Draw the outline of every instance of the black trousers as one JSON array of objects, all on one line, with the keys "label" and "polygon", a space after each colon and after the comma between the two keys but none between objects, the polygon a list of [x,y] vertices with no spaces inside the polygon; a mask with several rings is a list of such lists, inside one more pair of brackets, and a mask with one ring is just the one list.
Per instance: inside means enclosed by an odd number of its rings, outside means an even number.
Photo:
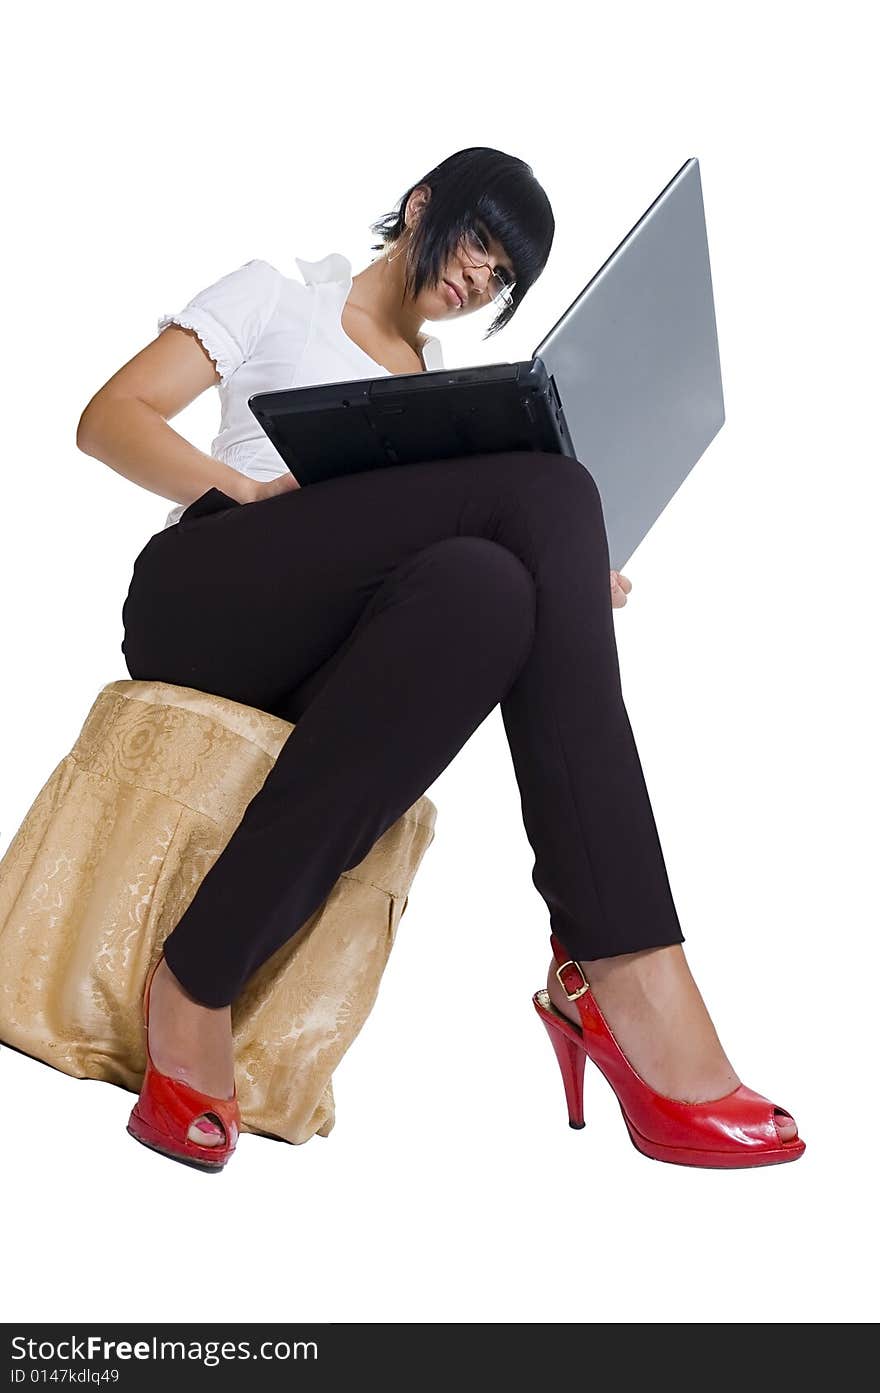
[{"label": "black trousers", "polygon": [[154,535],[137,558],[123,611],[125,660],[131,678],[165,681],[223,695],[296,723],[267,778],[164,945],[169,966],[193,998],[213,1007],[232,1002],[252,972],[292,936],[324,901],[341,873],[359,864],[375,842],[427,789],[499,702],[534,860],[532,880],[549,909],[550,925],[573,958],[591,959],[684,941],[621,688],[610,592],[608,545],[599,492],[587,468],[571,457],[526,451],[433,461],[337,478],[245,505],[212,488],[188,507],[177,524]]}]

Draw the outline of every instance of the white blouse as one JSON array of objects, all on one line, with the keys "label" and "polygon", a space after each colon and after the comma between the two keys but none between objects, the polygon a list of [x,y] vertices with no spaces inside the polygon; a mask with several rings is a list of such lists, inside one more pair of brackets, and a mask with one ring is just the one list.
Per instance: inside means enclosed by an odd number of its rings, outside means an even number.
[{"label": "white blouse", "polygon": [[[218,369],[221,415],[219,432],[212,443],[210,454],[253,479],[264,480],[282,475],[287,467],[249,409],[248,398],[256,392],[393,375],[358,346],[343,329],[341,315],[352,285],[352,263],[341,253],[332,253],[316,263],[295,258],[305,283],[287,277],[265,260],[253,259],[196,294],[180,312],[164,314],[158,321],[159,332],[172,323],[194,330]],[[444,368],[439,339],[427,336],[421,357],[427,371]],[[175,524],[188,504],[177,504],[168,515],[164,527]]]}]

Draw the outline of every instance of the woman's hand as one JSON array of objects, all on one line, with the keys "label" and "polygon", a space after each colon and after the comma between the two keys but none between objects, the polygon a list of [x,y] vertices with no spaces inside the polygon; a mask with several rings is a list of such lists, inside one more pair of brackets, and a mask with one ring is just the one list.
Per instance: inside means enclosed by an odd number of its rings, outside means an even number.
[{"label": "woman's hand", "polygon": [[631,581],[620,572],[612,570],[610,573],[612,608],[623,607],[627,602],[627,596],[632,587]]},{"label": "woman's hand", "polygon": [[250,496],[247,502],[257,502],[299,488],[298,482],[290,471],[286,469],[285,473],[275,478],[263,481],[254,481],[250,490]]}]

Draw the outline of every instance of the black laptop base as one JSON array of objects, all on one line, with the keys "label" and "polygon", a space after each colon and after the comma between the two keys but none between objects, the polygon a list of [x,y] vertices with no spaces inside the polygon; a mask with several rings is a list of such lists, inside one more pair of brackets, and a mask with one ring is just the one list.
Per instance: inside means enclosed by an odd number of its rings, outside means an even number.
[{"label": "black laptop base", "polygon": [[257,421],[301,486],[368,470],[492,452],[539,451],[573,455],[573,447],[555,385],[539,357],[531,361],[340,382],[254,394],[248,404]]}]

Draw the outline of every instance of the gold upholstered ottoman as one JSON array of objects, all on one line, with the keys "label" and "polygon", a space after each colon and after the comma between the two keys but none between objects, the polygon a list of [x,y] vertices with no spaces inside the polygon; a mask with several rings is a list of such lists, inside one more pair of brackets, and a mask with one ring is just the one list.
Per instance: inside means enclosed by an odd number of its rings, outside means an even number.
[{"label": "gold upholstered ottoman", "polygon": [[[138,1093],[145,1068],[141,997],[150,967],[270,770],[293,725],[281,718],[215,695],[161,682],[119,680],[99,692],[72,750],[50,774],[0,863],[0,1040],[75,1077],[103,1080]],[[424,795],[382,836],[358,866],[342,874],[322,907],[251,976],[232,1009],[236,1078],[243,1130],[295,1142],[330,1133],[335,1121],[332,1072],[357,1034],[372,1007],[416,871],[434,835],[436,808]]]}]

